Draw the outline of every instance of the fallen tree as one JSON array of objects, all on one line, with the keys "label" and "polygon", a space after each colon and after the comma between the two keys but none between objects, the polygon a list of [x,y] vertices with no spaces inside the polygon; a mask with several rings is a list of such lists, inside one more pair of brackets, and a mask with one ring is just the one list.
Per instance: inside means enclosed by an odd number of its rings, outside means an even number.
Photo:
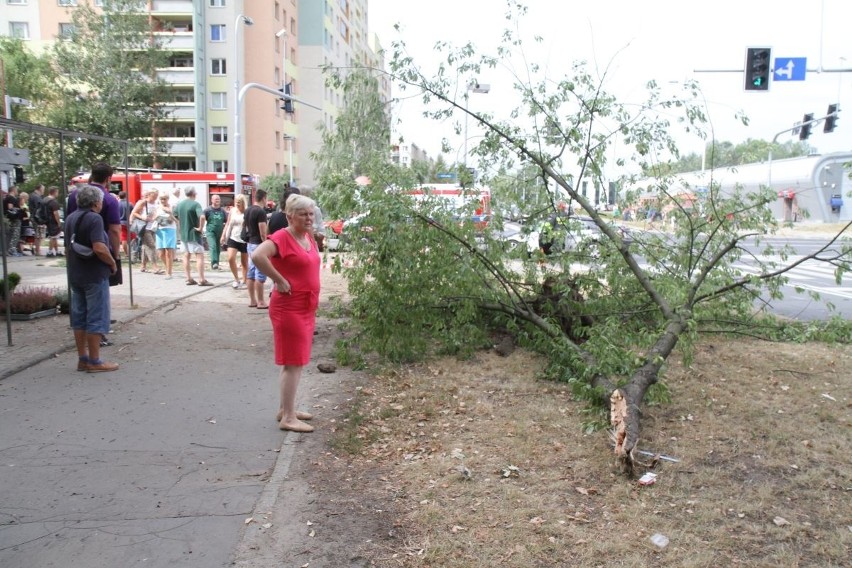
[{"label": "fallen tree", "polygon": [[[754,306],[764,298],[779,298],[789,270],[806,261],[821,261],[835,266],[838,279],[849,270],[852,251],[842,237],[849,224],[817,251],[787,264],[789,249],[775,250],[764,240],[778,228],[768,206],[775,197],[770,190],[724,192],[711,180],[707,190],[685,202],[681,194],[690,188],[673,175],[661,175],[642,187],[642,196],[668,212],[668,232],[641,232],[628,239],[586,194],[585,181],[606,188],[604,172],[616,138],[623,154],[618,165],[633,162],[643,171],[653,171],[655,163],[679,155],[670,113],[681,112],[675,124],[692,131],[711,131],[696,84],[686,84],[686,98],[664,98],[655,84],[650,82],[648,101],[636,107],[605,93],[606,74],[596,79],[578,62],[568,78],[532,80],[537,68],[527,69],[515,86],[520,102],[507,121],[468,111],[466,86],[484,69],[506,64],[522,45],[509,30],[497,57],[476,56],[471,46],[447,53],[447,64],[427,78],[397,43],[391,66],[396,81],[423,96],[425,112],[442,121],[464,112],[486,132],[474,149],[480,171],[486,171],[504,210],[514,195],[517,216],[530,228],[560,213],[564,203],[591,219],[598,235],[546,256],[519,246],[508,252],[502,233],[505,221],[497,214],[485,229],[468,220],[479,199],[472,194],[466,209],[456,209],[437,196],[415,199],[408,191],[415,183],[408,173],[385,163],[381,156],[348,159],[339,138],[354,132],[326,132],[328,150],[319,156],[323,203],[335,213],[360,212],[360,226],[371,230],[353,241],[355,262],[347,269],[354,317],[360,332],[350,342],[395,361],[409,361],[440,352],[464,354],[491,343],[493,329],[509,330],[519,342],[545,353],[551,362],[546,374],[571,384],[575,393],[608,409],[615,454],[626,470],[632,472],[641,432],[642,401],[668,396],[661,378],[667,360],[678,348],[688,359],[693,342],[702,332],[754,332],[763,317]],[[567,216],[555,232],[557,240],[582,233],[576,216]],[[344,113],[343,124],[359,124],[359,136],[370,136],[369,122]],[[746,258],[758,268],[758,275],[742,275],[733,265]],[[623,196],[621,207],[638,206],[639,194]],[[370,178],[366,186],[352,182],[359,174]],[[372,105],[355,104],[352,114]]]}]

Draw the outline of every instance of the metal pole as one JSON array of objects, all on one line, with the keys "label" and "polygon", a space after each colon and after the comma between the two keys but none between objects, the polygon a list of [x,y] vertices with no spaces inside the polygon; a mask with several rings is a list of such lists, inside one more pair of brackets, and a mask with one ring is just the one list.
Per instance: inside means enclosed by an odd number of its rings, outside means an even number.
[{"label": "metal pole", "polygon": [[289,182],[291,187],[293,186],[294,182],[293,155],[293,145],[295,138],[291,137],[288,137],[289,159]]},{"label": "metal pole", "polygon": [[239,14],[235,20],[234,33],[234,60],[232,66],[234,74],[234,92],[235,96],[234,103],[235,107],[234,112],[234,172],[235,176],[234,185],[235,196],[242,194],[241,161],[241,153],[240,112],[241,108],[240,89],[240,50],[239,37],[240,23],[243,22],[247,25],[253,25],[253,20],[243,14]]},{"label": "metal pole", "polygon": [[[11,98],[8,94],[4,95],[5,106],[4,115],[6,119],[11,119]],[[8,148],[13,148],[13,130],[9,127],[6,134],[6,144]]]}]

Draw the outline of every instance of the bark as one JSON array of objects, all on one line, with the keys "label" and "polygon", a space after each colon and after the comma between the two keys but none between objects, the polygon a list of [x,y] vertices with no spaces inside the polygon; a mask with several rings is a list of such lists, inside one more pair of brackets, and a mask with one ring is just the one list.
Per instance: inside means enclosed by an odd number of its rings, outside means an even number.
[{"label": "bark", "polygon": [[657,382],[660,369],[677,344],[678,340],[687,325],[683,319],[679,318],[674,321],[670,321],[664,332],[646,355],[645,364],[634,372],[625,386],[612,390],[609,397],[610,417],[615,454],[621,466],[627,473],[632,475],[635,461],[634,451],[638,449],[640,433],[641,405],[648,388]]}]

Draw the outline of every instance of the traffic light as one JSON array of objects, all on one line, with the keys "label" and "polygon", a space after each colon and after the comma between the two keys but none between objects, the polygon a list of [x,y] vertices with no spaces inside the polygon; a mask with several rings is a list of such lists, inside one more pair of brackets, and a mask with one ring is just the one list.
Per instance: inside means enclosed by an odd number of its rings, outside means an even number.
[{"label": "traffic light", "polygon": [[814,117],[814,113],[808,113],[804,115],[801,127],[799,133],[799,139],[804,140],[808,139],[811,133],[812,124],[811,122]]},{"label": "traffic light", "polygon": [[286,83],[283,88],[279,89],[279,90],[283,95],[280,100],[282,101],[280,108],[289,114],[293,114],[294,112],[293,102],[291,98],[292,94],[292,83]]},{"label": "traffic light", "polygon": [[744,86],[746,91],[767,91],[769,88],[770,76],[770,64],[771,48],[747,48],[745,72],[745,84]]},{"label": "traffic light", "polygon": [[824,133],[830,133],[835,129],[838,117],[837,114],[839,110],[839,104],[831,104],[828,106],[827,115],[824,124]]}]

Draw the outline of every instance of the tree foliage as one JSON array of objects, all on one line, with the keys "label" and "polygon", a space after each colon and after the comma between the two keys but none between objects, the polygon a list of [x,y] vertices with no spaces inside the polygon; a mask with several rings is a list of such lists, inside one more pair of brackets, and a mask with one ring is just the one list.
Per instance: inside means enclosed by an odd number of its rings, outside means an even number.
[{"label": "tree foliage", "polygon": [[[439,42],[436,49],[446,55],[446,62],[428,77],[406,53],[403,42],[394,43],[391,70],[401,88],[421,92],[426,115],[445,122],[465,112],[487,132],[473,150],[480,172],[490,172],[503,200],[519,190],[511,204],[530,224],[556,213],[565,199],[591,218],[601,235],[547,258],[520,250],[507,251],[500,237],[502,219],[496,215],[484,230],[469,219],[479,200],[474,191],[462,210],[439,198],[412,196],[412,176],[378,159],[365,160],[343,148],[358,148],[351,130],[327,132],[324,176],[328,194],[354,196],[365,214],[359,227],[371,229],[355,241],[355,262],[347,270],[353,313],[361,333],[353,339],[362,350],[375,351],[394,361],[408,361],[441,352],[464,354],[492,342],[491,330],[502,329],[550,357],[549,376],[570,383],[577,394],[608,406],[617,455],[629,469],[639,437],[639,408],[646,395],[666,397],[660,378],[667,359],[677,347],[688,359],[694,340],[703,332],[752,330],[755,324],[754,304],[763,292],[777,298],[791,264],[785,264],[789,250],[774,251],[761,241],[777,227],[767,205],[776,198],[770,191],[722,191],[714,184],[694,202],[682,202],[680,182],[666,165],[668,156],[677,155],[677,129],[706,134],[707,127],[702,94],[692,83],[683,97],[665,97],[655,83],[649,83],[647,101],[639,105],[620,101],[606,90],[606,72],[596,77],[584,62],[575,62],[564,78],[548,76],[535,63],[515,71],[517,106],[504,121],[469,111],[460,92],[484,69],[530,60],[517,33],[507,29],[496,55],[479,55],[471,44],[457,49]],[[581,189],[583,181],[605,188],[604,173],[616,140],[622,155],[617,165],[631,162],[656,175],[651,190],[661,207],[669,207],[676,226],[672,234],[642,233],[631,244],[600,214]],[[834,264],[840,277],[849,269],[850,247],[834,240],[810,257]],[[759,275],[741,275],[733,265],[748,253],[745,240],[753,239],[777,260],[757,259]],[[384,132],[377,118],[347,116],[365,138]],[[368,176],[372,183],[362,187],[352,181],[355,174]],[[566,232],[579,235],[579,222],[568,219]]]},{"label": "tree foliage", "polygon": [[[798,142],[788,141],[784,143],[772,143],[762,140],[749,139],[740,143],[709,141],[705,146],[705,153],[703,157],[695,153],[680,155],[677,160],[655,166],[656,172],[681,173],[699,171],[704,167],[708,169],[723,168],[761,162],[768,159],[769,151],[771,146],[773,159],[781,159],[810,155],[812,148],[805,142]],[[649,171],[643,171],[645,176],[654,175]]]},{"label": "tree foliage", "polygon": [[[167,117],[163,104],[170,98],[167,84],[157,78],[156,69],[166,66],[167,54],[162,48],[148,15],[139,11],[136,0],[110,0],[105,2],[101,12],[82,2],[72,13],[73,30],[68,38],[55,42],[50,56],[55,72],[51,96],[40,102],[42,122],[53,127],[131,141],[127,165],[151,166],[161,150],[153,135],[154,122]],[[103,141],[80,139],[66,140],[62,149],[69,172],[88,169],[94,162],[103,160],[115,164],[125,163],[124,149],[119,145]],[[60,147],[56,136],[30,135],[31,161],[40,164],[36,176],[45,183],[56,184],[61,178],[59,169]]]}]

